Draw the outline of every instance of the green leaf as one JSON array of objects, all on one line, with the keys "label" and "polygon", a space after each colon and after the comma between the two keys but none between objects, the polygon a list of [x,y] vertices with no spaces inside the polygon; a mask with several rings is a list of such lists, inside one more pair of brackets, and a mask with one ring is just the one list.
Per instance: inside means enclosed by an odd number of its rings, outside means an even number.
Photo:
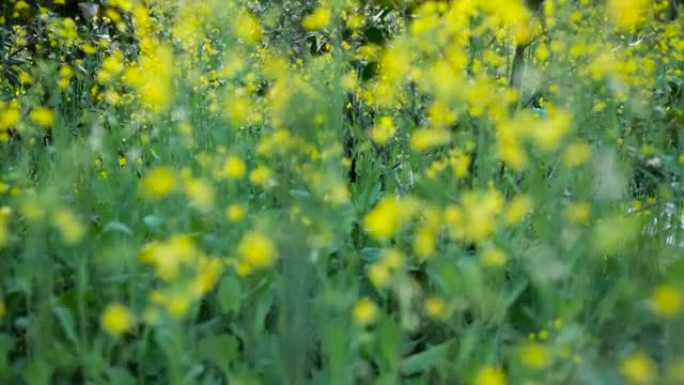
[{"label": "green leaf", "polygon": [[225,276],[221,281],[219,285],[218,296],[219,305],[222,313],[228,313],[232,312],[237,313],[239,312],[242,295],[242,291],[240,282],[235,276]]},{"label": "green leaf", "polygon": [[427,370],[446,358],[454,340],[452,339],[438,345],[433,346],[421,352],[408,357],[401,362],[400,367],[402,374],[407,375],[413,375]]},{"label": "green leaf", "polygon": [[103,232],[103,233],[112,232],[117,232],[122,233],[128,235],[132,235],[133,231],[126,225],[120,222],[115,221],[107,223],[104,227]]},{"label": "green leaf", "polygon": [[136,385],[136,379],[126,369],[118,367],[112,367],[108,369],[109,379],[109,384],[114,385]]},{"label": "green leaf", "polygon": [[372,247],[366,247],[361,250],[360,253],[362,260],[367,263],[373,263],[379,260],[381,255],[384,249]]},{"label": "green leaf", "polygon": [[238,342],[234,336],[227,334],[219,334],[221,335],[209,336],[199,341],[199,357],[213,363],[223,370],[227,371],[232,361],[236,360],[238,348]]},{"label": "green leaf", "polygon": [[53,308],[53,311],[58,320],[60,325],[66,336],[68,340],[76,345],[78,343],[78,339],[75,326],[75,322],[73,316],[70,311],[66,308],[58,305]]}]

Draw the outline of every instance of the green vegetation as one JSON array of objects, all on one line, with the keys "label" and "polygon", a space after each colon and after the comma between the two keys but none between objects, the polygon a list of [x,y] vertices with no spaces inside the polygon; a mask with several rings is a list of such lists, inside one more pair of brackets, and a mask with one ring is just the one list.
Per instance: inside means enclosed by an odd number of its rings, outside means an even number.
[{"label": "green vegetation", "polygon": [[110,0],[98,2],[2,0],[0,20],[0,382],[8,384],[242,384],[325,385],[456,384],[684,384],[684,186],[684,23],[677,0],[627,0],[279,1]]}]

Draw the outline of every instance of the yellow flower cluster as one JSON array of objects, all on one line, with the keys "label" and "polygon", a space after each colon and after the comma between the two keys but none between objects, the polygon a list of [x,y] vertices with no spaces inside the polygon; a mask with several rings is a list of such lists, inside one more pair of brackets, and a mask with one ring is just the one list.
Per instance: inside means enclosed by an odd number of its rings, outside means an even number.
[{"label": "yellow flower cluster", "polygon": [[[140,253],[140,262],[153,266],[157,276],[165,284],[151,294],[152,305],[161,307],[169,314],[175,317],[184,317],[190,310],[191,305],[212,290],[217,283],[223,270],[223,263],[219,258],[207,256],[199,249],[191,236],[187,235],[175,235],[164,241],[154,241],[145,245]],[[149,313],[154,314],[156,308],[151,307]]]}]

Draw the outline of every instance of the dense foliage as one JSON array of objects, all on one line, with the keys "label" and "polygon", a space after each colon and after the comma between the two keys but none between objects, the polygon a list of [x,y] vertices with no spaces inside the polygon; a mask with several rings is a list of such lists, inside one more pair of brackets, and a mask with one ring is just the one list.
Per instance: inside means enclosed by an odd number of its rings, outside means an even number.
[{"label": "dense foliage", "polygon": [[0,19],[0,382],[10,384],[332,384],[684,384],[684,187],[684,19],[675,0],[506,0],[398,1],[110,0],[99,2],[1,0]]}]

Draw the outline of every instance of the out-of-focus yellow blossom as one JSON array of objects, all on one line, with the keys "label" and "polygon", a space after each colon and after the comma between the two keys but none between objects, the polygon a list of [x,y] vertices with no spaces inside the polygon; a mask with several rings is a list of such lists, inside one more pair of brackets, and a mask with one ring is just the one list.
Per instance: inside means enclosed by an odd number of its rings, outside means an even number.
[{"label": "out-of-focus yellow blossom", "polygon": [[146,175],[144,177],[142,181],[142,191],[148,198],[159,199],[171,193],[175,189],[177,182],[175,173],[170,168],[161,166],[163,167],[158,167],[152,170]]},{"label": "out-of-focus yellow blossom", "polygon": [[165,297],[163,303],[162,303],[167,312],[172,316],[176,318],[181,318],[187,315],[190,309],[191,304],[191,300],[190,296],[186,293],[178,292],[172,292]]},{"label": "out-of-focus yellow blossom", "polygon": [[380,118],[378,123],[372,127],[371,132],[371,136],[373,140],[377,143],[382,145],[386,143],[395,135],[396,129],[394,122],[391,117],[384,116]]},{"label": "out-of-focus yellow blossom", "polygon": [[591,156],[591,148],[587,142],[583,141],[575,141],[568,146],[565,152],[563,160],[565,167],[576,167],[580,166],[586,162]]},{"label": "out-of-focus yellow blossom", "polygon": [[657,377],[657,373],[655,365],[648,355],[642,352],[636,352],[624,359],[621,366],[621,371],[624,377],[631,383],[637,385],[645,385],[655,383]]},{"label": "out-of-focus yellow blossom", "polygon": [[160,44],[156,44],[151,47],[149,51],[144,51],[139,64],[135,66],[128,67],[124,72],[124,78],[128,85],[137,89],[144,105],[151,110],[158,112],[166,108],[173,98],[173,69],[174,57],[172,49],[166,45]]},{"label": "out-of-focus yellow blossom", "polygon": [[441,318],[445,316],[447,311],[447,305],[443,298],[434,296],[426,298],[424,305],[424,310],[426,315],[431,318],[437,319]]},{"label": "out-of-focus yellow blossom", "polygon": [[630,30],[639,26],[644,20],[650,2],[647,0],[608,0],[606,6],[607,14],[616,27],[617,28],[623,30]]},{"label": "out-of-focus yellow blossom", "polygon": [[32,84],[33,79],[29,73],[25,72],[21,72],[18,77],[19,82],[23,85],[29,85],[31,82]]},{"label": "out-of-focus yellow blossom", "polygon": [[69,85],[70,80],[73,75],[73,71],[70,66],[66,65],[67,64],[63,64],[60,66],[59,73],[59,85],[60,89],[65,90]]},{"label": "out-of-focus yellow blossom", "polygon": [[170,237],[167,241],[161,242],[151,242],[144,246],[140,253],[140,260],[145,263],[153,265],[159,278],[166,281],[170,281],[177,277],[182,265],[194,265],[200,255],[193,240],[187,235],[180,234]]},{"label": "out-of-focus yellow blossom", "polygon": [[478,371],[473,382],[474,385],[507,385],[507,379],[505,373],[499,368],[487,366],[478,370]]},{"label": "out-of-focus yellow blossom", "polygon": [[434,228],[426,225],[422,225],[417,228],[414,237],[413,248],[416,256],[422,259],[426,259],[434,254],[436,249],[436,233]]},{"label": "out-of-focus yellow blossom", "polygon": [[366,231],[374,237],[383,240],[387,240],[395,235],[403,223],[411,217],[412,217],[418,208],[416,202],[410,198],[405,198],[401,199],[394,197],[386,196],[365,216],[363,221]]},{"label": "out-of-focus yellow blossom", "polygon": [[450,132],[444,129],[429,128],[427,129],[419,129],[411,133],[410,138],[410,146],[415,151],[422,152],[430,149],[434,147],[445,145],[451,140]]},{"label": "out-of-focus yellow blossom", "polygon": [[101,316],[100,321],[100,325],[105,332],[115,337],[118,337],[132,329],[135,323],[135,319],[127,307],[117,303],[112,303],[106,307]]},{"label": "out-of-focus yellow blossom", "polygon": [[614,254],[628,246],[631,242],[635,240],[638,235],[639,227],[639,218],[632,216],[628,217],[623,215],[615,214],[611,216],[601,218],[594,226],[592,233],[592,245],[596,252],[604,254]]},{"label": "out-of-focus yellow blossom", "polygon": [[13,101],[7,104],[0,102],[0,132],[5,131],[17,125],[21,117],[21,112],[17,101]]},{"label": "out-of-focus yellow blossom", "polygon": [[31,111],[30,116],[31,120],[38,125],[44,128],[50,128],[54,123],[55,118],[54,113],[51,109],[44,107],[36,107]]},{"label": "out-of-focus yellow blossom", "polygon": [[518,195],[511,200],[506,206],[503,216],[505,221],[509,225],[513,225],[521,222],[525,216],[531,209],[531,202],[528,196],[522,195]]},{"label": "out-of-focus yellow blossom", "polygon": [[555,149],[570,130],[572,121],[569,113],[559,110],[555,110],[550,113],[548,118],[539,121],[534,126],[530,127],[529,132],[543,150],[551,150]]},{"label": "out-of-focus yellow blossom", "polygon": [[194,283],[194,293],[198,298],[208,293],[214,288],[219,278],[222,271],[223,265],[220,259],[216,258],[201,258],[198,264],[196,277]]},{"label": "out-of-focus yellow blossom", "polygon": [[45,215],[45,210],[39,201],[34,197],[28,197],[21,202],[18,212],[23,218],[30,222],[35,222],[43,219]]},{"label": "out-of-focus yellow blossom", "polygon": [[346,185],[340,182],[341,183],[336,183],[332,184],[327,192],[324,197],[327,202],[330,202],[336,205],[341,205],[349,202],[349,192]]},{"label": "out-of-focus yellow blossom", "polygon": [[233,31],[239,39],[249,43],[258,43],[262,37],[262,30],[258,19],[254,15],[247,11],[243,11],[237,16],[233,27]]},{"label": "out-of-focus yellow blossom", "polygon": [[225,111],[229,118],[237,125],[242,125],[249,122],[253,118],[255,107],[246,90],[242,89],[237,89],[227,100],[225,106]]},{"label": "out-of-focus yellow blossom", "polygon": [[503,208],[503,198],[500,192],[492,189],[484,192],[476,191],[470,191],[463,194],[462,199],[461,207],[451,206],[445,210],[445,221],[449,229],[450,236],[455,239],[469,242],[480,243],[490,238],[495,230],[497,217],[501,212]]},{"label": "out-of-focus yellow blossom", "polygon": [[315,31],[320,30],[326,27],[329,23],[331,19],[332,14],[330,9],[326,7],[319,7],[313,11],[310,15],[305,16],[302,21],[302,26],[307,30],[311,31]]},{"label": "out-of-focus yellow blossom", "polygon": [[69,244],[74,244],[81,241],[85,234],[86,230],[79,220],[75,217],[71,211],[64,209],[59,209],[53,214],[52,223],[60,232],[65,242]]},{"label": "out-of-focus yellow blossom", "polygon": [[214,191],[212,185],[206,180],[198,178],[194,178],[185,182],[185,191],[191,201],[192,205],[202,210],[208,210],[213,206],[214,200]]},{"label": "out-of-focus yellow blossom", "polygon": [[520,348],[519,353],[519,358],[521,363],[528,368],[534,370],[542,370],[547,368],[551,362],[551,354],[548,347],[540,343],[534,342],[529,342]]},{"label": "out-of-focus yellow blossom", "polygon": [[77,26],[75,22],[72,18],[67,17],[63,18],[61,24],[57,28],[57,35],[66,46],[75,44],[78,40],[78,31]]},{"label": "out-of-focus yellow blossom", "polygon": [[229,221],[234,223],[242,221],[245,217],[245,211],[244,207],[238,204],[232,204],[226,208],[226,217]]},{"label": "out-of-focus yellow blossom", "polygon": [[100,83],[106,83],[111,81],[117,76],[123,72],[125,67],[123,53],[119,50],[115,50],[108,56],[103,60],[101,68],[97,75],[97,78]]},{"label": "out-of-focus yellow blossom", "polygon": [[434,127],[441,128],[447,127],[455,122],[457,117],[455,112],[451,110],[445,102],[441,101],[437,101],[430,106],[429,113],[430,121]]},{"label": "out-of-focus yellow blossom", "polygon": [[352,314],[354,321],[358,324],[362,326],[367,326],[375,323],[378,317],[379,310],[377,305],[369,298],[365,297],[360,299],[354,304]]},{"label": "out-of-focus yellow blossom", "polygon": [[0,208],[0,249],[8,245],[10,236],[8,226],[9,228],[9,221],[12,210],[10,207],[5,206],[5,207]]},{"label": "out-of-focus yellow blossom", "polygon": [[239,179],[244,177],[246,173],[246,166],[242,159],[234,155],[230,155],[226,160],[223,166],[223,173],[227,178],[234,179]]},{"label": "out-of-focus yellow blossom", "polygon": [[249,178],[250,182],[254,185],[264,188],[269,188],[275,186],[276,183],[271,169],[263,165],[259,165],[250,173]]},{"label": "out-of-focus yellow blossom", "polygon": [[486,247],[482,252],[480,258],[482,264],[487,267],[495,268],[499,268],[505,265],[508,261],[508,257],[505,252],[495,247]]},{"label": "out-of-focus yellow blossom", "polygon": [[472,160],[470,155],[464,151],[460,149],[455,149],[450,152],[449,157],[449,163],[453,170],[454,175],[457,177],[464,177],[468,175],[470,166]]},{"label": "out-of-focus yellow blossom", "polygon": [[664,317],[670,317],[679,313],[682,307],[682,294],[677,288],[669,285],[663,285],[656,288],[652,293],[650,299],[653,311],[657,314]]},{"label": "out-of-focus yellow blossom", "polygon": [[522,143],[524,136],[525,123],[513,123],[502,125],[497,129],[497,151],[500,158],[506,165],[519,172],[528,166],[528,157]]},{"label": "out-of-focus yellow blossom", "polygon": [[577,202],[571,204],[565,208],[563,213],[566,220],[572,223],[586,223],[590,217],[591,213],[591,204],[584,202]]},{"label": "out-of-focus yellow blossom", "polygon": [[392,275],[390,270],[385,264],[381,263],[375,263],[370,265],[367,272],[369,279],[374,286],[378,288],[383,288],[388,287],[392,279]]},{"label": "out-of-focus yellow blossom", "polygon": [[256,269],[263,269],[272,266],[275,262],[277,256],[275,246],[271,239],[259,232],[252,231],[245,234],[241,239],[236,250],[241,261]]}]

